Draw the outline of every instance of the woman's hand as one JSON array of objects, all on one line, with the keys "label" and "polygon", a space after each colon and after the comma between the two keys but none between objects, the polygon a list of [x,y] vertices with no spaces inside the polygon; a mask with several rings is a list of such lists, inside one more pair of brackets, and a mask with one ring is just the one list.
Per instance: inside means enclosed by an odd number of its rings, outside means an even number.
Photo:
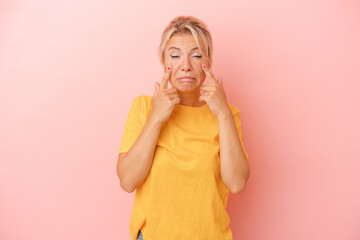
[{"label": "woman's hand", "polygon": [[180,99],[177,93],[177,92],[176,88],[172,87],[173,88],[167,88],[168,82],[170,77],[171,69],[171,65],[164,74],[161,84],[157,82],[155,82],[155,90],[152,101],[152,109],[151,114],[153,118],[161,123],[162,123],[168,119],[171,114],[173,109],[175,105],[180,103]]},{"label": "woman's hand", "polygon": [[214,76],[210,70],[209,71],[205,65],[206,64],[202,64],[202,68],[204,71],[208,79],[209,79],[210,85],[204,85],[200,87],[201,91],[201,96],[199,97],[199,101],[205,101],[208,105],[210,109],[218,118],[224,116],[228,114],[232,114],[229,105],[228,105],[221,76],[219,80],[216,80]]}]

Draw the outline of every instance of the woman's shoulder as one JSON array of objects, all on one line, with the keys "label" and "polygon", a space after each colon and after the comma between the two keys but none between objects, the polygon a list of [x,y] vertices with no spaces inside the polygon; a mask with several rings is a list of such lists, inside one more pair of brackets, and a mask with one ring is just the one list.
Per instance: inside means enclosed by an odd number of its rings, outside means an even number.
[{"label": "woman's shoulder", "polygon": [[142,112],[144,113],[148,112],[151,108],[152,104],[152,96],[142,95],[138,95],[140,96],[136,96],[133,100],[132,106],[138,109]]},{"label": "woman's shoulder", "polygon": [[135,102],[141,103],[145,104],[143,103],[147,103],[147,104],[152,102],[152,96],[144,95],[139,95],[138,97],[137,95],[134,99]]},{"label": "woman's shoulder", "polygon": [[237,113],[241,112],[240,111],[236,106],[230,103],[228,104],[230,108],[230,109],[234,115]]}]

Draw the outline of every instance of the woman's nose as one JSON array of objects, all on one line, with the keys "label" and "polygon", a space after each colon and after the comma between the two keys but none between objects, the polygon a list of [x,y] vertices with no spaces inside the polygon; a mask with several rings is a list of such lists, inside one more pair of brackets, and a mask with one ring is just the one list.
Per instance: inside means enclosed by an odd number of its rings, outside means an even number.
[{"label": "woman's nose", "polygon": [[183,62],[182,63],[182,71],[191,71],[191,66],[190,62],[188,58],[184,58]]}]

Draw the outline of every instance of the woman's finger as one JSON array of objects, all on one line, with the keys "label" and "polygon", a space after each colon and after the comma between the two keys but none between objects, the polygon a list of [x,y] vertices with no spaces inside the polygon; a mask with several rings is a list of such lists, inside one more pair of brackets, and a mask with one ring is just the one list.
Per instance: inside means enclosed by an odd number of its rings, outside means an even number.
[{"label": "woman's finger", "polygon": [[203,92],[202,91],[201,96],[210,96],[214,93],[212,92]]},{"label": "woman's finger", "polygon": [[170,87],[172,88],[164,89],[164,93],[165,92],[169,94],[177,93],[177,89],[174,87]]},{"label": "woman's finger", "polygon": [[216,91],[217,87],[218,86],[210,85],[203,85],[199,88],[203,91]]},{"label": "woman's finger", "polygon": [[199,98],[200,103],[202,101],[207,102],[208,96],[204,96],[202,94]]},{"label": "woman's finger", "polygon": [[160,86],[161,89],[165,89],[167,88],[169,77],[170,79],[171,66],[170,66],[168,67],[167,67],[166,71],[163,76]]},{"label": "woman's finger", "polygon": [[202,64],[202,68],[204,71],[209,80],[209,82],[213,85],[218,85],[218,82],[213,74],[207,67],[205,64]]},{"label": "woman's finger", "polygon": [[159,87],[160,86],[158,82],[155,81],[154,83],[155,85],[155,89],[153,97],[155,97],[157,94]]},{"label": "woman's finger", "polygon": [[169,94],[168,96],[170,100],[174,99],[174,98],[178,97],[178,94],[176,93],[172,94]]}]

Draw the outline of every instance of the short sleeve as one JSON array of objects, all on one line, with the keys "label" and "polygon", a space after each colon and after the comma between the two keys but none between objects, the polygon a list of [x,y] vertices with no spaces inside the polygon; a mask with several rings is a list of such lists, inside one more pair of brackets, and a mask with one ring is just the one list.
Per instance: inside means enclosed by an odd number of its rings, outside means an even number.
[{"label": "short sleeve", "polygon": [[136,97],[133,101],[130,108],[124,128],[120,147],[119,154],[123,152],[128,152],[140,134],[144,125],[144,115],[143,111],[144,107],[142,106],[143,102],[142,100],[141,102],[141,97]]},{"label": "short sleeve", "polygon": [[242,138],[241,124],[240,117],[240,110],[234,106],[230,104],[231,110],[233,114],[235,123],[237,128],[238,133],[241,143],[243,150],[245,154],[247,161],[248,159],[248,154],[245,149]]}]

